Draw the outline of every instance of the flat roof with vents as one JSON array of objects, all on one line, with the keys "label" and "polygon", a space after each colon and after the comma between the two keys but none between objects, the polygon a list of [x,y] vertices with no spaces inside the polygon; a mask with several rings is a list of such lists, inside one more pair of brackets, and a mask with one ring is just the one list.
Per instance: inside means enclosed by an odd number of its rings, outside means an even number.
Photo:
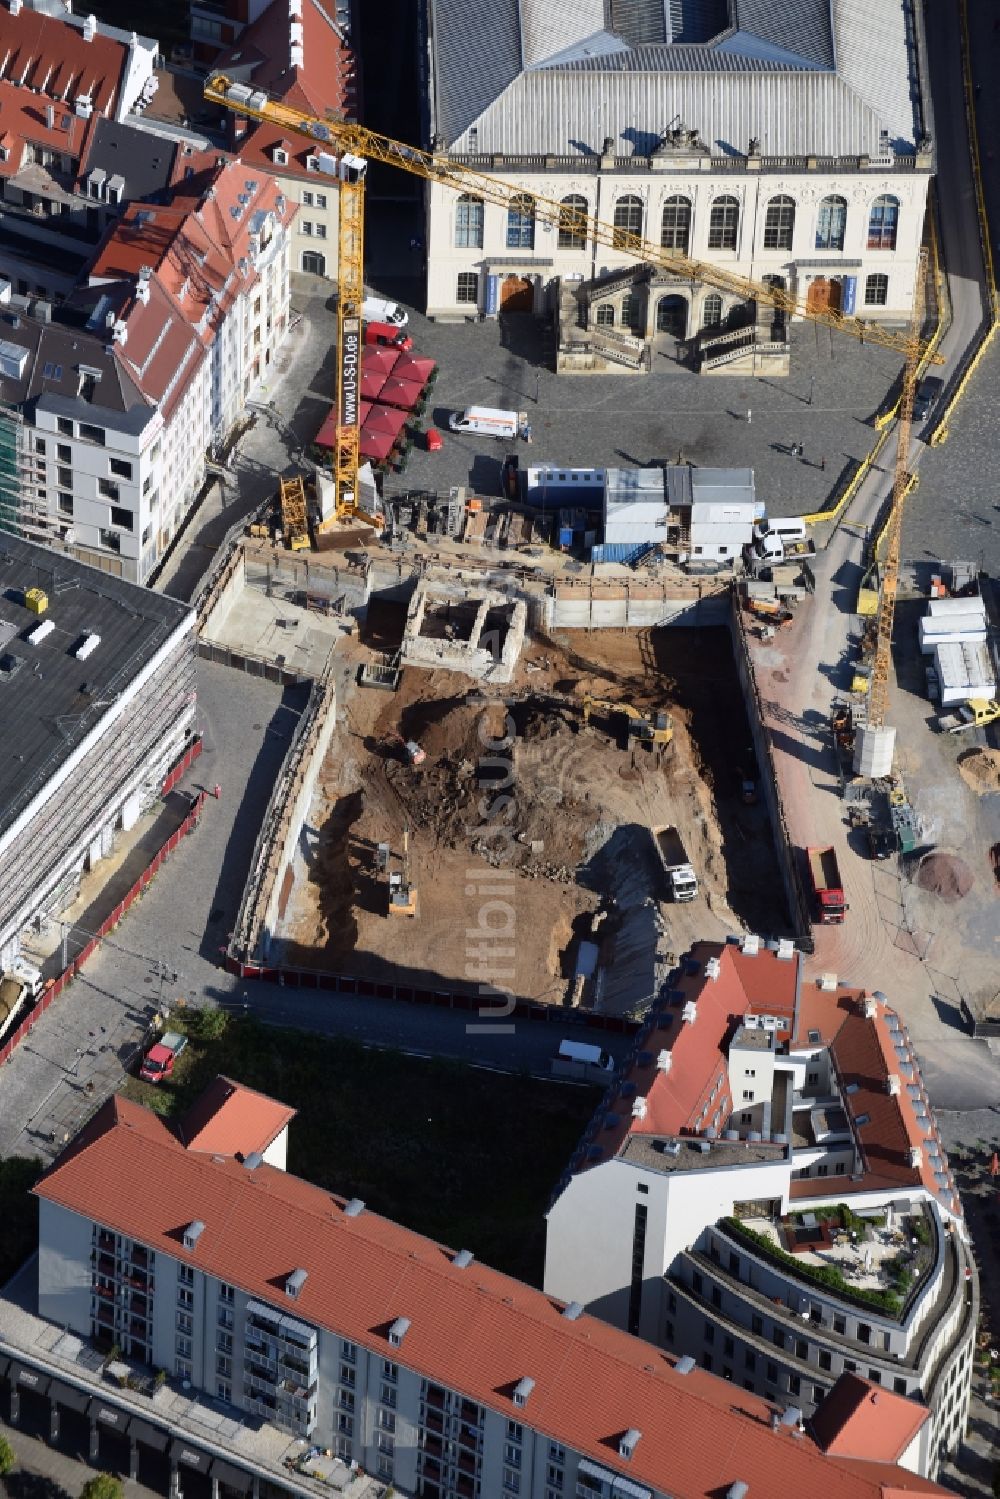
[{"label": "flat roof with vents", "polygon": [[[28,541],[0,533],[0,599],[3,621],[11,628],[0,648],[19,665],[0,682],[0,730],[6,751],[0,758],[0,842],[32,801],[45,795],[48,784],[169,640],[193,629],[194,614],[188,605],[110,575]],[[48,596],[48,608],[43,620],[24,605],[25,592],[38,587]]]}]

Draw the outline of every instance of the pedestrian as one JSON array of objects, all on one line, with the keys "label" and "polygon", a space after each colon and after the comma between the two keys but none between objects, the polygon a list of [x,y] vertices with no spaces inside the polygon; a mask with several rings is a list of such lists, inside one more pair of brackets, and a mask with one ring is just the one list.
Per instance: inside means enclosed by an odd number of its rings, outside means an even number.
[{"label": "pedestrian", "polygon": [[752,421],[752,411],[749,407],[747,410],[746,417],[747,424],[750,425]]},{"label": "pedestrian", "polygon": [[221,786],[217,782],[213,789],[213,793],[214,797],[218,800],[221,796]]},{"label": "pedestrian", "polygon": [[826,463],[825,456],[822,456],[820,462],[820,467],[822,472],[825,472]]},{"label": "pedestrian", "polygon": [[529,446],[532,442],[532,431],[530,423],[525,423],[522,432],[523,439]]}]

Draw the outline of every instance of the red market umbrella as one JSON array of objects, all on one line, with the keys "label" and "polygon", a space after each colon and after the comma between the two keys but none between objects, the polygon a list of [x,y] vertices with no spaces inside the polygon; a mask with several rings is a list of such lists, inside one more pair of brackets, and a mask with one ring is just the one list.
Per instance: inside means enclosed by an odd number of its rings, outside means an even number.
[{"label": "red market umbrella", "polygon": [[367,347],[363,350],[362,359],[362,375],[380,373],[386,377],[393,372],[396,365],[403,356],[398,350],[380,347]]},{"label": "red market umbrella", "polygon": [[[335,408],[331,407],[328,414],[314,440],[316,445],[333,449],[337,427]],[[362,424],[371,409],[371,401],[361,400],[359,404],[359,416]]]},{"label": "red market umbrella", "polygon": [[412,354],[401,354],[390,372],[397,378],[418,383],[422,386],[426,384],[436,367],[435,361],[429,357]]},{"label": "red market umbrella", "polygon": [[383,388],[387,381],[385,374],[380,371],[366,371],[362,370],[360,392],[362,398],[367,401],[375,401],[379,399]]},{"label": "red market umbrella", "polygon": [[359,451],[365,458],[378,463],[388,458],[394,445],[394,438],[388,433],[372,432],[362,428],[360,435]]},{"label": "red market umbrella", "polygon": [[363,417],[361,425],[363,433],[387,435],[394,441],[406,423],[406,413],[394,408],[375,403],[370,408],[369,412]]},{"label": "red market umbrella", "polygon": [[422,385],[414,381],[399,379],[393,374],[382,385],[378,398],[381,403],[411,411],[417,406],[422,394]]}]

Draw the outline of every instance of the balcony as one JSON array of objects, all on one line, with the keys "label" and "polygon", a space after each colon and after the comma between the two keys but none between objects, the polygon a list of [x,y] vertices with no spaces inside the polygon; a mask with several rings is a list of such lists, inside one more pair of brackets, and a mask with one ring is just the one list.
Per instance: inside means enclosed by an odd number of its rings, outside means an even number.
[{"label": "balcony", "polygon": [[434,1434],[428,1433],[422,1437],[422,1449],[429,1457],[440,1458],[443,1456],[444,1445],[442,1440]]},{"label": "balcony", "polygon": [[132,1245],[130,1258],[133,1269],[146,1270],[149,1268],[152,1258],[149,1252],[144,1248],[138,1245]]},{"label": "balcony", "polygon": [[432,1433],[442,1434],[444,1429],[444,1415],[430,1409],[425,1416],[423,1424],[426,1431]]}]

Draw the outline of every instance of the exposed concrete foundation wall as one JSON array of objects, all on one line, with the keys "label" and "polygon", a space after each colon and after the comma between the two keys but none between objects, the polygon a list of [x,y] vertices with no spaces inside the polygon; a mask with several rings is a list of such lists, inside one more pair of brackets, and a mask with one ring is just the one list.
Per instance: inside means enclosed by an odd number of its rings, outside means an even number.
[{"label": "exposed concrete foundation wall", "polygon": [[577,629],[681,627],[708,627],[728,624],[730,613],[727,593],[717,591],[673,597],[636,598],[627,593],[617,597],[596,596],[582,591],[578,594],[558,593],[543,600],[539,618],[543,629]]},{"label": "exposed concrete foundation wall", "polygon": [[242,961],[267,961],[273,935],[289,892],[296,851],[321,767],[336,725],[336,677],[332,655],[323,676],[314,683],[308,702],[277,777],[256,844],[229,952]]},{"label": "exposed concrete foundation wall", "polygon": [[[431,669],[454,670],[475,678],[501,683],[509,682],[523,645],[528,613],[526,603],[498,591],[466,587],[458,582],[437,580],[419,584],[410,601],[401,649],[403,664]],[[453,608],[475,609],[466,639],[427,635],[428,611],[437,612],[443,607],[448,613]],[[495,636],[501,626],[499,620],[490,628],[490,614],[503,615],[503,636],[498,653]]]},{"label": "exposed concrete foundation wall", "polygon": [[793,933],[797,944],[802,950],[810,953],[814,950],[810,908],[799,874],[799,853],[792,844],[789,836],[771,748],[769,731],[764,721],[760,699],[744,634],[742,620],[734,592],[728,614],[738,678],[742,689],[760,772],[760,783],[773,830],[775,847]]},{"label": "exposed concrete foundation wall", "polygon": [[207,591],[199,602],[198,611],[198,631],[200,637],[211,640],[220,633],[227,615],[232,605],[242,592],[246,584],[245,551],[240,541],[225,560],[219,571],[213,578]]}]

